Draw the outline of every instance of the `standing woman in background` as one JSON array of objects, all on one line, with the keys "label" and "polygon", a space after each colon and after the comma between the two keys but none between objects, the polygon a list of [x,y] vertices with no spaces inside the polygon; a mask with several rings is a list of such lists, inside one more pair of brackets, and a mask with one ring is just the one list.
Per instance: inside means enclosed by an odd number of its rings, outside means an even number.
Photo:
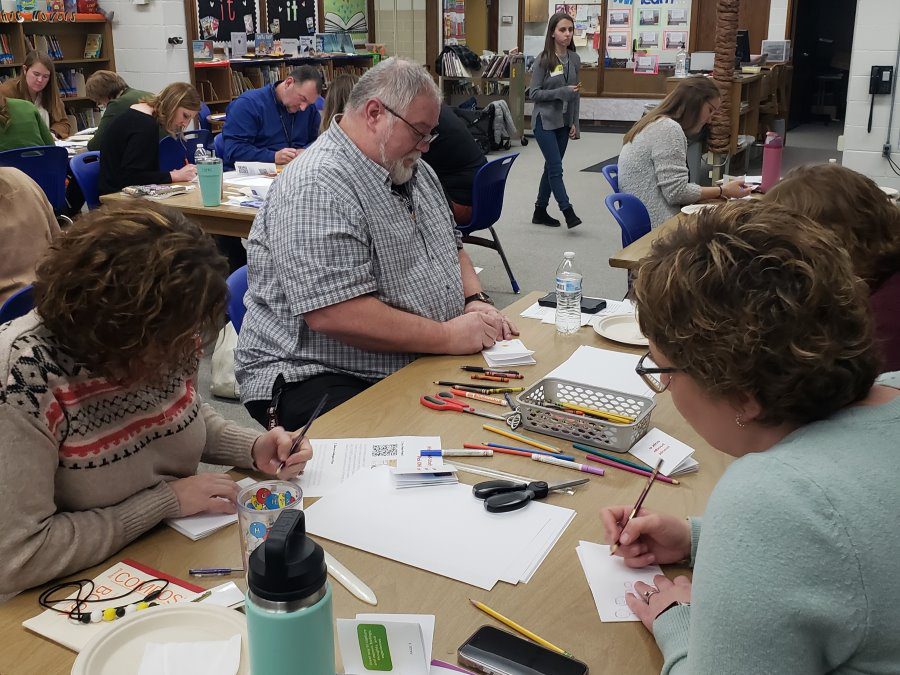
[{"label": "standing woman in background", "polygon": [[547,213],[551,191],[570,229],[582,223],[572,207],[563,182],[562,162],[569,139],[579,139],[580,61],[573,44],[574,20],[568,13],[559,12],[550,17],[543,50],[534,63],[528,95],[534,103],[532,114],[532,124],[534,135],[545,160],[532,222],[557,228],[561,223]]},{"label": "standing woman in background", "polygon": [[21,99],[33,103],[51,132],[59,139],[66,139],[71,133],[70,125],[58,87],[54,63],[48,56],[31,50],[26,56],[21,73],[18,77],[9,79],[0,86],[0,94],[10,98]]}]

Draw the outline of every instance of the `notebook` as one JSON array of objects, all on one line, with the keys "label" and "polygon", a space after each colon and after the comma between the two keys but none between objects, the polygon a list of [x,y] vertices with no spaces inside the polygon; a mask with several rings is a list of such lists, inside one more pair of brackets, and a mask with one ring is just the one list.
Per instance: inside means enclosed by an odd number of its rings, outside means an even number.
[{"label": "notebook", "polygon": [[[200,513],[195,515],[164,520],[166,524],[193,541],[201,539],[233,523],[237,522],[238,518],[237,514]],[[237,482],[241,489],[248,487],[256,482],[250,477]]]}]

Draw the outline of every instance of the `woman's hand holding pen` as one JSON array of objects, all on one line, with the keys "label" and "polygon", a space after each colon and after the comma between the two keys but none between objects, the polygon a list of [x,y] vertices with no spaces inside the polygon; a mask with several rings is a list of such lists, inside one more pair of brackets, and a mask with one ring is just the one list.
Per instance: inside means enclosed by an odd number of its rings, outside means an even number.
[{"label": "woman's hand holding pen", "polygon": [[[290,450],[295,438],[300,432],[290,433],[279,427],[275,428],[261,435],[255,442],[251,453],[256,467],[262,472],[283,479],[293,478],[302,472],[306,464],[313,457],[313,449],[308,439],[304,439],[295,453],[290,456]],[[282,462],[284,462],[284,468],[279,472]]]},{"label": "woman's hand holding pen", "polygon": [[681,561],[689,557],[691,552],[691,532],[689,523],[683,519],[642,509],[631,519],[623,530],[621,523],[625,522],[632,510],[632,506],[620,505],[602,509],[600,515],[606,534],[606,541],[611,544],[618,540],[620,545],[614,554],[623,557],[627,566],[635,568],[644,567],[651,564],[667,564]]}]

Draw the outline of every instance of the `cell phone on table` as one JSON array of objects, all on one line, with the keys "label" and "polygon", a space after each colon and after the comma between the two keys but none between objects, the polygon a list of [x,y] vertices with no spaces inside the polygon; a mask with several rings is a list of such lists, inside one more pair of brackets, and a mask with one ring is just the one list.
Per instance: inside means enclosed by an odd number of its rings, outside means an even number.
[{"label": "cell phone on table", "polygon": [[[594,314],[600,311],[606,307],[606,300],[595,298],[582,297],[581,302],[581,313]],[[557,306],[556,293],[552,292],[538,300],[538,305],[545,307],[550,307],[554,308]]]},{"label": "cell phone on table", "polygon": [[461,665],[471,668],[478,672],[499,675],[587,675],[589,670],[586,664],[562,655],[503,630],[486,625],[478,629],[458,650],[458,660]]}]

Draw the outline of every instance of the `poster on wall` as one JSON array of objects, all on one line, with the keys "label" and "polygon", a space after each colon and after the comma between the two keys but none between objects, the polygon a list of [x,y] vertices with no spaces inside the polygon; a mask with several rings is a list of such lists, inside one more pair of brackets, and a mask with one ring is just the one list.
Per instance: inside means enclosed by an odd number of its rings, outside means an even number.
[{"label": "poster on wall", "polygon": [[257,0],[197,0],[197,10],[198,32],[201,40],[211,40],[217,43],[230,43],[232,33],[237,32],[255,33],[258,14]]},{"label": "poster on wall", "polygon": [[297,38],[316,34],[316,0],[266,0],[266,12],[270,31],[277,39],[288,38]]},{"label": "poster on wall", "polygon": [[369,21],[367,11],[367,0],[323,0],[324,28],[325,32],[349,32],[355,42],[366,42],[369,38]]},{"label": "poster on wall", "polygon": [[687,49],[687,31],[674,31],[666,30],[664,33],[664,48],[667,50],[679,50],[683,44]]},{"label": "poster on wall", "polygon": [[[676,54],[683,43],[686,49],[690,49],[690,22],[691,0],[668,0],[664,4],[657,0],[634,0],[631,9],[631,19],[637,39],[637,50],[647,55],[657,56],[659,64],[674,64]],[[610,7],[610,14],[630,9],[620,6],[626,3],[619,2],[617,7]]]},{"label": "poster on wall", "polygon": [[610,9],[608,15],[608,26],[611,28],[621,28],[630,26],[631,13],[629,9],[618,9],[616,10]]},{"label": "poster on wall", "polygon": [[640,10],[639,17],[639,26],[659,26],[660,20],[660,10],[655,9],[647,10]]}]

